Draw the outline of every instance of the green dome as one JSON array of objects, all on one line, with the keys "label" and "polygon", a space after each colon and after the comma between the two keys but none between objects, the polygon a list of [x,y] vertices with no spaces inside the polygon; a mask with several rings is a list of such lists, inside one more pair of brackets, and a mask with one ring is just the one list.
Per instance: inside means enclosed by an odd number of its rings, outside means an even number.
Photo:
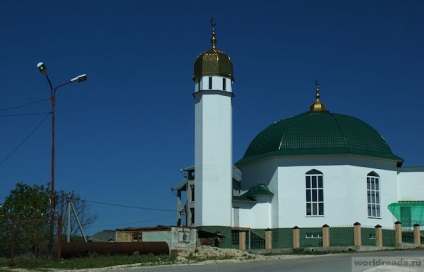
[{"label": "green dome", "polygon": [[394,155],[383,137],[374,129],[369,125],[359,119],[345,115],[331,113],[327,111],[310,111],[288,118],[280,120],[267,127],[255,137],[248,147],[243,157],[238,163],[239,164],[270,157],[276,157],[298,155],[320,155],[343,154],[352,154],[396,160],[400,166],[404,160],[399,157]]}]

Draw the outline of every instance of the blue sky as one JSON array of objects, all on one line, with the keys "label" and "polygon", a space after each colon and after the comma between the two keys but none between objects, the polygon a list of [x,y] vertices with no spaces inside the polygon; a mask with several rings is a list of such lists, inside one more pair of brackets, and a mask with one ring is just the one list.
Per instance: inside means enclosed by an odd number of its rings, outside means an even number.
[{"label": "blue sky", "polygon": [[314,100],[315,80],[319,80],[322,100],[330,111],[354,116],[368,123],[381,133],[395,153],[405,159],[404,166],[424,166],[423,82],[424,70],[424,1],[233,1],[100,1],[0,0],[0,128],[0,203],[17,183],[45,184],[50,181],[51,121],[48,83],[35,66],[41,60],[47,65],[50,78],[55,86],[85,72],[89,76],[86,82],[66,86],[58,90],[56,109],[56,189],[68,191],[74,190],[88,201],[108,203],[139,208],[120,207],[91,203],[92,211],[100,217],[87,233],[92,234],[99,230],[139,226],[174,225],[176,199],[170,189],[183,178],[179,170],[194,162],[194,136],[193,63],[198,54],[210,48],[210,17],[216,21],[217,48],[226,51],[233,61],[235,75],[233,109],[233,152],[235,161],[240,160],[253,137],[274,121],[307,111]]}]

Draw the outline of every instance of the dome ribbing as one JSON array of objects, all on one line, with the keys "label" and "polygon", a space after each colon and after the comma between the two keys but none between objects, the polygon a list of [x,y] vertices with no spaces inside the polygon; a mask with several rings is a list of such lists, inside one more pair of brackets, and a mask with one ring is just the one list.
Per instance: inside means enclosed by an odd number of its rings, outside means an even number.
[{"label": "dome ribbing", "polygon": [[243,157],[238,163],[243,163],[276,156],[309,155],[352,154],[396,160],[401,164],[404,161],[399,157],[393,154],[390,148],[383,137],[372,127],[359,119],[345,115],[331,113],[327,111],[310,111],[298,115],[275,122],[257,135],[249,145]]}]

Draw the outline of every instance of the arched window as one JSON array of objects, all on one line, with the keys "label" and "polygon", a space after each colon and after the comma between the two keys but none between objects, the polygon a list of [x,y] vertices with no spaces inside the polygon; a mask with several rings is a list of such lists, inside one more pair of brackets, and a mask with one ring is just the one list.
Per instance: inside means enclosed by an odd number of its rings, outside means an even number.
[{"label": "arched window", "polygon": [[379,179],[380,179],[379,175],[373,171],[373,172],[368,173],[367,178],[367,198],[368,216],[371,217],[380,217],[380,183]]},{"label": "arched window", "polygon": [[309,171],[305,174],[306,192],[306,216],[320,216],[324,215],[324,203],[323,180],[323,174],[319,171],[315,169]]}]

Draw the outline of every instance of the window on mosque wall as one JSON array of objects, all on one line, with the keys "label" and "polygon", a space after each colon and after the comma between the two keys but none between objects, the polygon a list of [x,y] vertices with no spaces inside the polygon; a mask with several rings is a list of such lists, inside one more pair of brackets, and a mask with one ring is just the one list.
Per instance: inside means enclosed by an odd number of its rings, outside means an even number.
[{"label": "window on mosque wall", "polygon": [[324,197],[323,178],[323,174],[319,171],[314,169],[307,172],[305,177],[306,197],[306,216],[324,216]]},{"label": "window on mosque wall", "polygon": [[212,77],[209,77],[209,89],[212,89]]},{"label": "window on mosque wall", "polygon": [[380,178],[378,174],[374,172],[370,172],[367,176],[367,199],[368,217],[374,217],[378,218],[381,217],[380,212]]},{"label": "window on mosque wall", "polygon": [[223,89],[225,92],[226,88],[226,80],[227,79],[223,78]]}]

